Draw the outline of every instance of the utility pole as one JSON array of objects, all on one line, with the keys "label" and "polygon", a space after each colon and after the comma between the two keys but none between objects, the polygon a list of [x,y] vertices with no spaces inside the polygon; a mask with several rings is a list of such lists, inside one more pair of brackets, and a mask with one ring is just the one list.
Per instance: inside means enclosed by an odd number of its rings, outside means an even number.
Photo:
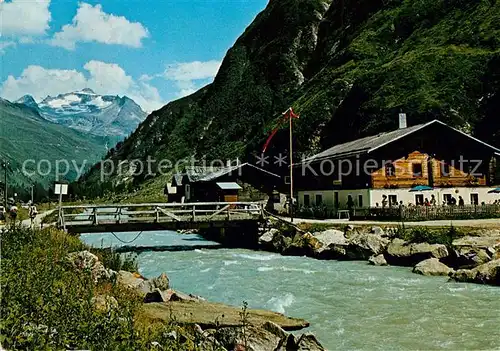
[{"label": "utility pole", "polygon": [[293,152],[292,131],[292,112],[290,108],[288,111],[289,115],[290,113],[289,120],[289,144],[290,156],[289,154],[290,162],[290,219],[292,223],[293,221],[293,157],[292,159]]},{"label": "utility pole", "polygon": [[32,183],[31,188],[31,203],[33,206],[34,202],[34,186]]},{"label": "utility pole", "polygon": [[2,166],[4,167],[4,204],[6,210],[7,208],[7,201],[8,197],[7,192],[7,170],[8,164],[7,160],[4,159],[2,162]]}]

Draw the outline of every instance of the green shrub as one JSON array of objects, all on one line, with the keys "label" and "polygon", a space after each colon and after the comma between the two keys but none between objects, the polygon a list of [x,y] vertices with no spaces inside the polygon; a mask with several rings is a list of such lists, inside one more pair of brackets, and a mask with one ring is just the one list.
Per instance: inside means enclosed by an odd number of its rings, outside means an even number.
[{"label": "green shrub", "polygon": [[[148,321],[137,323],[142,300],[135,293],[117,284],[113,279],[101,281],[95,284],[89,272],[75,270],[69,267],[65,258],[69,252],[80,251],[88,248],[76,238],[54,229],[36,230],[18,227],[2,233],[0,238],[2,247],[1,257],[2,269],[0,280],[1,284],[1,300],[0,343],[5,349],[32,350],[90,349],[95,350],[131,350],[156,349],[152,345],[153,341],[159,342],[161,349],[176,350],[193,350],[193,345],[185,337],[182,342],[170,340],[166,335],[169,331],[176,330],[179,336],[181,331],[177,325],[152,323]],[[100,295],[111,296],[117,301],[116,307],[101,310],[95,307],[93,298]],[[117,253],[101,255],[104,262],[116,264],[123,269],[132,264],[128,259],[123,260]]]},{"label": "green shrub", "polygon": [[101,249],[96,248],[92,248],[90,251],[97,255],[99,259],[104,265],[106,267],[116,271],[122,270],[134,272],[138,271],[137,255],[130,253],[124,254],[118,253],[109,248]]},{"label": "green shrub", "polygon": [[451,247],[452,241],[463,235],[456,227],[451,226],[448,228],[442,228],[434,229],[427,227],[416,227],[406,230],[401,228],[397,231],[396,236],[406,241],[414,243],[423,243],[423,242],[431,244],[443,244]]}]

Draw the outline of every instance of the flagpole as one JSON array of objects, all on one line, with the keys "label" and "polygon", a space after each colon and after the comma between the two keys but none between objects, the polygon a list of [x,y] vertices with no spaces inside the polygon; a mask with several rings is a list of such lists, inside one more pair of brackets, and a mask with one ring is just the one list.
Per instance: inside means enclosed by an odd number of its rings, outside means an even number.
[{"label": "flagpole", "polygon": [[289,115],[289,144],[290,156],[289,154],[290,162],[290,219],[292,223],[293,221],[293,160],[292,156],[293,152],[292,131],[292,118],[291,107],[288,111]]}]

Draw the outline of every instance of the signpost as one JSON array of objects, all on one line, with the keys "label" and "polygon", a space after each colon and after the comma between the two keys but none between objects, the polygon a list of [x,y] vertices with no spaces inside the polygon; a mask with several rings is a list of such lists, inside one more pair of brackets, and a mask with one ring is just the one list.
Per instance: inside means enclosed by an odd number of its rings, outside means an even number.
[{"label": "signpost", "polygon": [[60,223],[62,223],[62,217],[61,219],[62,213],[62,197],[63,195],[67,195],[68,191],[68,184],[64,184],[56,183],[55,186],[54,193],[59,195],[59,203],[58,212]]}]

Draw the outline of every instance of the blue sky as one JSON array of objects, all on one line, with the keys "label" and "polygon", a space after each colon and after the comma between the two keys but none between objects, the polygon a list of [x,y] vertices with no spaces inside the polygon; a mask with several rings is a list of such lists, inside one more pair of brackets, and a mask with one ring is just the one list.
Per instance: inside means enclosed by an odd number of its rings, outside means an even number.
[{"label": "blue sky", "polygon": [[66,0],[0,0],[1,23],[0,54],[0,96],[13,100],[27,93],[39,100],[48,95],[63,93],[88,87],[100,94],[129,95],[148,111],[158,108],[167,102],[191,93],[212,80],[226,52],[255,17],[267,5],[267,0],[125,0],[74,1]]}]

